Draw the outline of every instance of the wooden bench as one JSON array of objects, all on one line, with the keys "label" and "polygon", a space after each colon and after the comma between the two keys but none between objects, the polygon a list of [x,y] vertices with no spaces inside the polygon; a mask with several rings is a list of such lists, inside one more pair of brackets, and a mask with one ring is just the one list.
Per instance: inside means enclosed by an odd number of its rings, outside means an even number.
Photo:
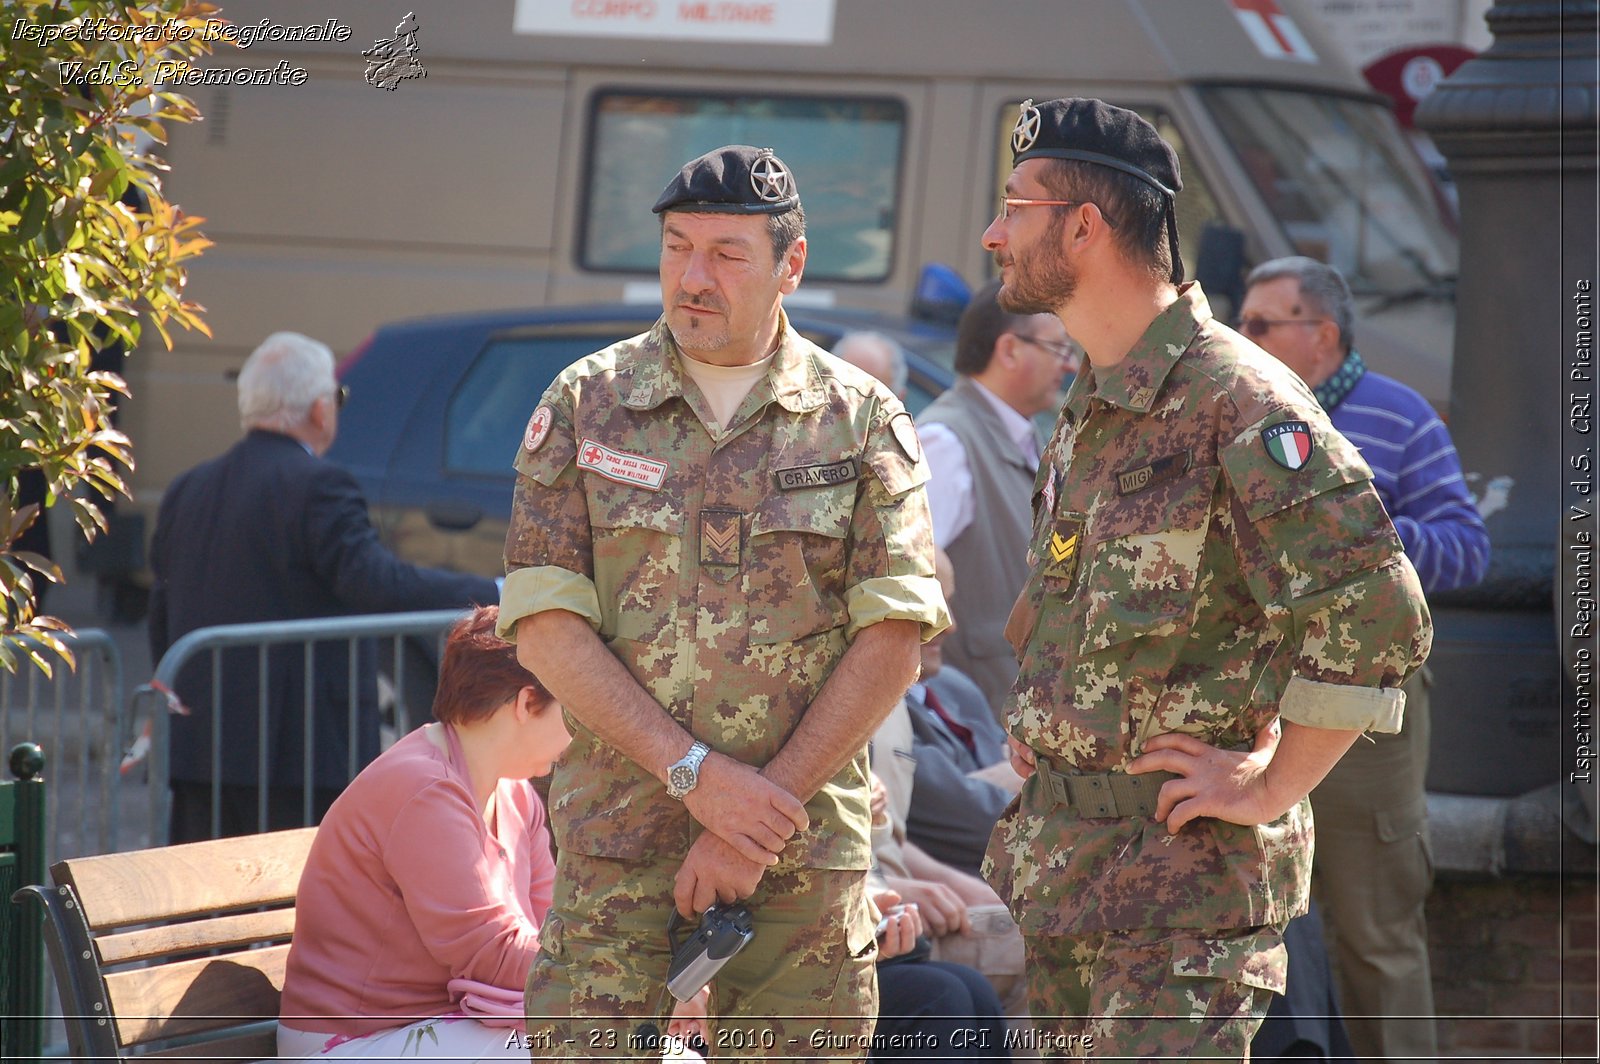
[{"label": "wooden bench", "polygon": [[67,860],[51,867],[52,887],[26,887],[17,896],[30,895],[44,907],[46,943],[61,1000],[73,1060],[128,1060],[131,1054],[218,1061],[256,1060],[276,1056],[276,1021],[294,920],[294,897],[316,828],[286,831]]}]

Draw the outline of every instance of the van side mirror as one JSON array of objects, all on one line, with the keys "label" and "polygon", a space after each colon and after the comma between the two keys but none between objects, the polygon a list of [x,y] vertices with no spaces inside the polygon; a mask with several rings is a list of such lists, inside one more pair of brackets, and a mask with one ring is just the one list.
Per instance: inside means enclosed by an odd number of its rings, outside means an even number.
[{"label": "van side mirror", "polygon": [[[1245,262],[1244,249],[1244,235],[1242,230],[1216,222],[1208,222],[1202,230],[1196,260],[1196,277],[1211,303],[1214,315],[1225,321],[1232,321],[1242,301]],[[1225,309],[1219,302],[1226,299]]]}]

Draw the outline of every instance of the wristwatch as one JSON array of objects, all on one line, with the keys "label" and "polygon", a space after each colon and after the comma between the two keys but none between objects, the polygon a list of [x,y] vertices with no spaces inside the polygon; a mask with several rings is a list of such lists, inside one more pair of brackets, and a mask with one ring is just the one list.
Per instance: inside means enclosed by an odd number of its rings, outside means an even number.
[{"label": "wristwatch", "polygon": [[683,757],[668,767],[667,774],[667,792],[672,798],[681,800],[697,785],[700,767],[707,755],[711,752],[709,746],[697,740],[692,745]]}]

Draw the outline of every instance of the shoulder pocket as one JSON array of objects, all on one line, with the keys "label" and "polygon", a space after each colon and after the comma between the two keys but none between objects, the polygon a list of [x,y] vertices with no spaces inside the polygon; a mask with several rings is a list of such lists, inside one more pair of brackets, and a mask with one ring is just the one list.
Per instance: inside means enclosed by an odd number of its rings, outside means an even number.
[{"label": "shoulder pocket", "polygon": [[[1370,480],[1373,474],[1357,448],[1327,422],[1326,416],[1297,418],[1297,411],[1284,409],[1272,413],[1248,429],[1220,452],[1221,464],[1252,523],[1342,485]],[[1309,453],[1301,461],[1292,446],[1301,425],[1309,442]]]}]

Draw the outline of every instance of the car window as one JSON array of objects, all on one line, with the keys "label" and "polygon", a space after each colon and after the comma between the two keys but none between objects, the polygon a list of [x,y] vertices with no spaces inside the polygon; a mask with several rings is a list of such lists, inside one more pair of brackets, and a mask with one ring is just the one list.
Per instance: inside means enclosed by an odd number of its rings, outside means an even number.
[{"label": "car window", "polygon": [[590,270],[658,271],[659,233],[657,226],[640,223],[641,209],[654,201],[685,160],[728,143],[779,146],[778,153],[794,171],[808,215],[807,281],[874,281],[886,278],[891,269],[906,113],[905,104],[894,98],[864,98],[650,93],[604,90],[594,96],[580,251],[581,265]]},{"label": "car window", "polygon": [[444,466],[452,472],[510,477],[513,457],[530,416],[550,382],[564,367],[625,336],[620,334],[607,341],[590,332],[502,338],[491,339],[465,375],[449,403],[446,417]]}]

